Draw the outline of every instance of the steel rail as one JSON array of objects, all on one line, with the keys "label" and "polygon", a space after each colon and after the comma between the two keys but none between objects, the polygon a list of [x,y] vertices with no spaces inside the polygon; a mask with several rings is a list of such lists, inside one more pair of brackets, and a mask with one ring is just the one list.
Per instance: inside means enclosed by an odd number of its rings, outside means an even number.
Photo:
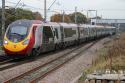
[{"label": "steel rail", "polygon": [[[65,57],[75,51],[79,49],[85,45],[80,45],[80,46],[74,49],[69,52],[64,54],[61,56],[46,63],[41,65],[41,66],[38,67],[24,73],[16,77],[9,80],[5,81],[5,83],[12,83],[22,78],[27,75],[32,73],[48,65],[54,62],[59,60],[60,59]],[[85,49],[76,54],[70,58],[65,61],[54,68],[53,68],[49,71],[43,74],[40,74],[43,76],[40,76],[37,78],[30,81],[32,83],[33,83],[42,78],[43,77],[44,77],[50,73],[51,72],[57,69],[63,65],[64,64],[68,62],[72,59],[76,57],[78,54],[79,56],[81,52],[82,54],[82,52],[87,50],[88,49],[92,46],[94,45],[94,43],[92,44]],[[97,41],[96,40],[96,42],[97,42]]]}]

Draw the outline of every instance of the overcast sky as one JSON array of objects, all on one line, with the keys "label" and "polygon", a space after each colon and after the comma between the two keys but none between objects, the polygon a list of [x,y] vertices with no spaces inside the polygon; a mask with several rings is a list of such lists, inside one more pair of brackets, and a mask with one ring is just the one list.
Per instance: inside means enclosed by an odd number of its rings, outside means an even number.
[{"label": "overcast sky", "polygon": [[[51,11],[50,13],[48,10],[48,19],[49,17],[49,16],[55,13],[61,13],[61,10],[65,10],[65,11],[67,14],[73,12],[74,12],[75,6],[77,6],[79,12],[81,12],[85,14],[86,14],[86,11],[84,10],[98,10],[98,15],[104,17],[102,18],[117,19],[125,19],[125,0],[56,0],[55,4],[51,7]],[[20,5],[18,5],[19,8],[22,3],[23,3],[27,5],[28,6],[24,6],[24,8],[30,9],[30,10],[42,12],[41,13],[43,16],[43,10],[42,10],[44,6],[44,0],[21,0]],[[6,6],[15,6],[16,4],[19,0],[5,0],[6,2]],[[49,7],[54,0],[47,0],[47,7]],[[89,16],[92,17],[96,16],[95,15],[95,12],[93,11],[94,12],[89,12]],[[54,11],[53,13],[52,11],[53,9]]]}]

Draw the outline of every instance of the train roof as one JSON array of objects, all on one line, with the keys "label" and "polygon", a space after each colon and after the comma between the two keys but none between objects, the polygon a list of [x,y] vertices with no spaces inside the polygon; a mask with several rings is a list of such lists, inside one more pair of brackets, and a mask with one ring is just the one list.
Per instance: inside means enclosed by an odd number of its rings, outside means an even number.
[{"label": "train roof", "polygon": [[90,28],[115,28],[117,27],[109,26],[97,25],[84,24],[80,24],[82,25],[79,25],[79,27]]},{"label": "train roof", "polygon": [[87,24],[80,24],[79,27],[88,28],[95,28],[95,26]]},{"label": "train roof", "polygon": [[115,28],[117,27],[111,26],[104,26],[107,28]]},{"label": "train roof", "polygon": [[71,27],[77,27],[77,24],[69,23],[60,23],[59,22],[60,26]]},{"label": "train roof", "polygon": [[46,22],[41,25],[48,26],[60,26],[59,23],[53,22]]},{"label": "train roof", "polygon": [[17,25],[22,24],[27,26],[31,26],[33,24],[41,24],[45,26],[59,26],[59,24],[55,22],[45,22],[38,20],[29,20],[25,19],[23,20],[19,20],[15,21],[9,25],[15,25],[19,24]]},{"label": "train roof", "polygon": [[[29,20],[25,19],[23,20],[18,20],[10,24],[9,26],[20,25],[28,26],[29,27],[33,24],[42,24],[44,26],[58,26],[71,27],[77,27],[78,25],[77,24],[69,23],[64,23],[50,22],[45,22],[38,20]],[[79,27],[88,28],[96,28],[94,27],[99,28],[115,28],[117,27],[109,26],[96,25],[84,24],[80,24]]]},{"label": "train roof", "polygon": [[39,24],[44,23],[42,21],[38,20],[30,20],[24,19],[22,20],[17,20],[11,23],[12,24],[19,24],[23,23],[31,25],[32,24]]},{"label": "train roof", "polygon": [[14,26],[19,25],[17,26],[21,25],[29,27],[34,23],[36,24],[37,23],[42,23],[39,21],[27,20],[18,20],[13,22],[8,26]]}]

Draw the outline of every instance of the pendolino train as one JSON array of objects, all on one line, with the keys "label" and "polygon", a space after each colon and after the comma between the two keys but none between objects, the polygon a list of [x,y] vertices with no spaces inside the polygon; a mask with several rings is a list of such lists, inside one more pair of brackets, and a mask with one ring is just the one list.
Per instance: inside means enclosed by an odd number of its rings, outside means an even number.
[{"label": "pendolino train", "polygon": [[116,30],[116,28],[115,27],[107,26],[101,26],[82,24],[78,24],[80,25],[75,24],[65,23],[47,22],[46,23],[41,21],[35,20],[19,20],[10,24],[7,29],[5,33],[3,45],[5,53],[9,56],[14,56],[12,57],[21,56],[28,56],[37,55],[42,52],[45,52],[50,51],[56,49],[63,48],[68,46],[86,41],[90,39],[94,39],[99,37],[108,35],[115,34]]}]

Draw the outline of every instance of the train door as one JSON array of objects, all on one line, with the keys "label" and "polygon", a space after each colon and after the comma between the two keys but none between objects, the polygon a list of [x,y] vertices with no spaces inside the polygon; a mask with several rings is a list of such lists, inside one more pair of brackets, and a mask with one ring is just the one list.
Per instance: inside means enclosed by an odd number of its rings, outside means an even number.
[{"label": "train door", "polygon": [[59,43],[59,33],[57,32],[59,32],[57,27],[55,27],[54,30],[54,39],[56,44]]},{"label": "train door", "polygon": [[43,26],[43,41],[44,51],[48,51],[53,50],[55,46],[54,43],[54,38],[52,30],[50,26]]},{"label": "train door", "polygon": [[42,41],[42,28],[38,26],[38,27],[35,32],[35,43],[34,47],[37,48],[41,47]]},{"label": "train door", "polygon": [[64,31],[63,26],[60,27],[61,35],[61,42],[64,42]]}]

